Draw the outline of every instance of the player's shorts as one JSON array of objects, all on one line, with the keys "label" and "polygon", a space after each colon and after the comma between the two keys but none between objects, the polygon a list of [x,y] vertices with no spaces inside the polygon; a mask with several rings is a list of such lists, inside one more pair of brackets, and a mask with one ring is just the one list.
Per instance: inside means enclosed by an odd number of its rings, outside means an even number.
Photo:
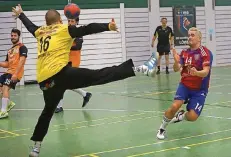
[{"label": "player's shorts", "polygon": [[166,45],[159,45],[158,43],[157,47],[157,51],[159,54],[159,56],[165,55],[169,55],[170,51],[170,44]]},{"label": "player's shorts", "polygon": [[79,67],[80,63],[81,55],[80,51],[71,51],[70,54],[70,62],[72,63],[72,67]]},{"label": "player's shorts", "polygon": [[11,89],[15,89],[16,85],[20,80],[17,80],[17,82],[14,82],[11,80],[12,74],[6,73],[0,76],[0,86],[3,87],[1,86],[5,85],[11,88]]},{"label": "player's shorts", "polygon": [[174,100],[182,100],[187,101],[185,100],[189,99],[189,101],[186,107],[187,111],[192,110],[194,110],[198,116],[200,115],[204,106],[205,101],[207,94],[208,93],[202,90],[191,90],[185,86],[181,83],[180,83],[176,92],[176,94],[174,98]]}]

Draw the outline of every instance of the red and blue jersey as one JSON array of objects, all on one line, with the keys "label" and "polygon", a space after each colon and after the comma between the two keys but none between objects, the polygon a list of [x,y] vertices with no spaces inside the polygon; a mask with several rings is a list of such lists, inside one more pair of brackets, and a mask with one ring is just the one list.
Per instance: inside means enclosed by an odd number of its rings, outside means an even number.
[{"label": "red and blue jersey", "polygon": [[[211,68],[213,60],[213,57],[212,52],[205,47],[203,45],[196,50],[192,50],[188,49],[183,50],[180,55],[180,64],[182,65],[181,78],[181,83],[191,90],[203,90],[207,92],[209,87],[210,78]],[[204,78],[196,76],[193,76],[190,74],[190,70],[193,66],[194,67],[199,71],[203,70],[204,69],[202,68],[206,66],[210,66],[210,70],[209,74],[205,77]]]}]

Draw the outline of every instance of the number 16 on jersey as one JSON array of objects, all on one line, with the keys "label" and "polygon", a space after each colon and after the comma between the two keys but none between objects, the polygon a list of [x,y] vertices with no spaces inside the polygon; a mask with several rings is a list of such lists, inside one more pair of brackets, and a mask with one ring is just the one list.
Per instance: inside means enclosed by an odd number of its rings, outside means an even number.
[{"label": "number 16 on jersey", "polygon": [[39,55],[43,54],[43,53],[47,52],[47,51],[49,48],[50,43],[49,42],[51,38],[51,36],[47,36],[45,37],[44,35],[42,38],[41,36],[40,43],[40,52],[39,50],[40,54]]}]

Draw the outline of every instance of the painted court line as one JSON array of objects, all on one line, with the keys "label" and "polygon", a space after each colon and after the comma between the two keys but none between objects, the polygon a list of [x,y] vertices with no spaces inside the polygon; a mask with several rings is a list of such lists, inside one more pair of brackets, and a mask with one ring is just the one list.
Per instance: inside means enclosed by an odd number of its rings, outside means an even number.
[{"label": "painted court line", "polygon": [[[96,111],[104,111],[121,112],[142,112],[140,113],[139,113],[127,115],[120,116],[110,117],[103,118],[89,121],[83,121],[71,123],[61,124],[57,125],[53,125],[50,127],[64,126],[77,124],[86,123],[97,121],[109,120],[118,118],[129,117],[135,116],[142,115],[146,113],[159,113],[163,114],[165,112],[163,111],[158,111],[142,110],[118,110],[102,109],[68,109],[70,110],[74,110],[81,111],[85,110]],[[31,130],[31,128],[22,128],[24,129],[13,130],[11,131],[15,132],[27,130]],[[211,108],[206,108],[203,110],[208,110],[218,108],[222,108],[220,107],[213,107]],[[19,110],[43,110],[41,109],[18,109]],[[218,117],[208,115],[207,118],[216,118]],[[55,131],[68,130],[67,128],[62,128],[64,129],[55,130]],[[87,126],[80,126],[76,128],[84,128]],[[228,102],[221,102],[219,103],[224,103],[231,102],[231,101],[226,101]],[[103,125],[101,124],[95,124],[95,126],[99,125]],[[115,123],[119,123],[117,122],[112,122]],[[214,103],[212,104],[216,104],[218,103]],[[161,116],[163,115],[159,115],[157,116]],[[14,109],[14,110],[18,110],[16,109]],[[222,119],[222,117],[219,118]],[[206,117],[205,115],[204,117]],[[225,119],[224,117],[223,119]]]},{"label": "painted court line", "polygon": [[165,92],[155,92],[148,94],[144,94],[145,96],[154,95],[167,94],[175,93],[177,91],[167,91]]},{"label": "painted court line", "polygon": [[1,132],[4,132],[15,136],[19,136],[19,134],[14,133],[10,131],[0,129]]},{"label": "painted court line", "polygon": [[[166,111],[162,111],[148,110],[124,110],[120,109],[122,110],[118,109],[117,110],[113,109],[74,109],[68,108],[70,109],[65,109],[65,111],[100,111],[115,112],[136,112],[151,113],[163,113]],[[18,111],[41,111],[44,109],[13,109],[11,110]],[[202,110],[206,110],[218,108],[223,108],[218,106],[217,107],[213,107],[204,109]]]},{"label": "painted court line", "polygon": [[[167,94],[171,94],[176,92],[175,89],[174,91],[170,91],[158,92],[151,92],[141,95],[138,96],[149,96],[156,95]],[[210,88],[219,87],[226,86],[230,86],[231,84],[222,84],[220,85],[210,86]],[[42,95],[44,93],[38,92],[40,93],[30,93],[26,95],[34,96],[38,95]],[[127,91],[127,94],[144,93],[146,92],[141,91],[134,91],[129,93]],[[116,92],[110,92],[104,93],[104,92],[100,94],[116,94]],[[19,93],[15,93],[17,94],[12,94],[12,97],[20,95]],[[220,95],[223,93],[221,92],[216,92],[214,93]],[[209,93],[213,93],[215,92],[211,92]],[[137,84],[139,84],[138,82]],[[120,91],[119,93],[121,93]]]},{"label": "painted court line", "polygon": [[0,139],[8,138],[19,137],[17,136],[2,136],[4,137],[0,137]]},{"label": "painted court line", "polygon": [[[96,119],[89,121],[82,121],[71,123],[60,124],[56,125],[52,125],[51,127],[56,127],[63,126],[72,125],[85,123],[94,122],[102,121],[106,120],[110,120],[122,118],[133,117],[147,114],[143,112],[141,113],[132,114],[119,116],[109,117]],[[23,129],[11,130],[14,132],[29,130],[31,130],[31,128],[27,128]],[[62,128],[64,129],[58,129],[61,130],[67,130],[67,128]],[[81,127],[85,127],[87,126],[83,126]],[[56,131],[58,131],[57,129]]]},{"label": "painted court line", "polygon": [[88,155],[91,157],[99,157],[99,156],[92,154]]},{"label": "painted court line", "polygon": [[[51,132],[64,131],[72,129],[80,129],[84,128],[100,126],[105,125],[109,125],[113,124],[124,123],[133,121],[149,119],[157,117],[162,117],[162,115],[154,115],[156,116],[142,117],[130,119],[124,119],[112,122],[104,122],[96,124],[87,125],[73,126],[68,126],[67,128],[55,129],[57,130],[52,129]],[[88,121],[83,121],[75,123],[70,123],[70,125],[74,125],[78,123],[81,124],[81,123],[90,122]],[[26,129],[14,130],[14,132],[18,131],[27,130],[32,130],[30,128]],[[96,119],[98,120],[94,120],[97,121],[101,121],[104,119]],[[116,117],[112,118],[106,118],[111,120],[116,118]],[[59,125],[54,125],[52,126],[53,128],[58,126]],[[130,116],[125,116],[128,117],[136,116],[134,115]],[[210,116],[202,116],[205,117],[212,117]],[[135,115],[137,116],[142,114],[137,114]],[[64,124],[64,126],[67,126],[67,124]],[[123,117],[119,117],[117,118],[122,118]],[[223,117],[219,118],[222,119],[222,118]]]},{"label": "painted court line", "polygon": [[24,136],[29,134],[21,134],[17,136],[14,135],[10,136],[4,136],[0,137],[0,139],[10,138],[14,138]]},{"label": "painted court line", "polygon": [[[131,110],[115,109],[99,109],[95,108],[94,110],[94,108],[90,109],[80,109],[72,108],[74,109],[69,108],[69,109],[67,108],[64,110],[69,111],[99,111],[114,112],[142,112],[146,113],[144,112],[153,113],[163,113],[166,111],[162,111],[148,110]],[[41,111],[44,109],[13,109],[11,110],[18,111]],[[203,111],[212,109],[221,108],[223,107],[217,106],[214,107],[208,108],[208,107],[204,109],[203,110]],[[211,105],[220,104],[218,103],[211,103],[213,104],[209,104]],[[221,104],[224,104],[224,102],[222,103],[221,101]],[[229,101],[226,103],[230,102],[231,102],[231,101]]]},{"label": "painted court line", "polygon": [[[71,111],[105,111],[109,112],[107,111],[112,112],[154,112],[163,113],[166,111],[162,111],[148,110],[131,110],[115,109],[101,109],[97,108],[87,109],[70,109],[72,108],[68,109],[68,108],[64,110]],[[13,109],[11,110],[18,111],[40,111],[44,109],[31,109],[27,108],[25,109]],[[218,102],[209,104],[205,104],[206,107],[206,105],[210,105],[213,106],[211,105],[223,104],[230,103],[231,101],[225,101],[221,102]],[[221,108],[223,107],[216,106],[215,107],[203,109],[204,110],[212,109],[215,108]]]},{"label": "painted court line", "polygon": [[[176,92],[176,90],[172,91],[168,91],[160,92],[153,92],[149,94],[144,94],[144,96],[158,95],[163,94],[171,94]],[[210,86],[210,88],[220,87],[225,86],[230,86],[231,84],[224,84],[220,85]]]},{"label": "painted court line", "polygon": [[78,124],[85,123],[94,122],[99,121],[110,120],[117,119],[121,118],[130,117],[138,116],[146,114],[147,113],[135,113],[137,114],[124,115],[120,116],[108,117],[96,119],[88,121],[82,121],[78,122],[68,123],[63,124],[53,125],[54,127],[61,126]]},{"label": "painted court line", "polygon": [[[100,126],[105,125],[115,124],[119,123],[123,123],[133,121],[148,119],[156,117],[157,117],[161,116],[159,115],[156,116],[144,117],[132,119],[126,119],[112,122],[104,123],[105,122],[101,123],[89,125],[75,126],[74,126],[67,128],[60,129],[54,130],[50,130],[50,132],[63,131],[64,131],[72,129],[78,129],[92,127]],[[21,134],[17,136],[6,136],[0,137],[0,139],[6,138],[21,137],[19,136],[30,135],[28,134]]]},{"label": "painted court line", "polygon": [[226,140],[230,140],[231,138],[231,136],[223,138],[220,138],[215,140],[211,140],[197,143],[187,145],[179,147],[174,147],[166,149],[164,149],[157,151],[153,151],[144,153],[138,154],[127,156],[128,157],[135,157],[147,155],[158,153],[169,151],[180,149],[183,147],[193,147],[203,145],[205,144],[218,142]]},{"label": "painted court line", "polygon": [[221,117],[214,116],[208,115],[205,116],[204,114],[203,117],[212,118],[218,119],[222,119],[231,120],[231,118]]},{"label": "painted court line", "polygon": [[[109,125],[113,124],[122,123],[133,121],[148,119],[156,117],[159,117],[163,115],[158,115],[156,116],[144,117],[132,119],[121,120],[113,122],[108,122],[104,123],[106,122],[96,124],[88,125],[86,125],[74,127],[71,129],[78,129],[90,127],[93,127],[105,125]],[[61,129],[63,130],[67,130],[72,128],[64,128],[66,129]],[[53,132],[56,131],[60,131],[60,129],[56,130],[52,130]]]},{"label": "painted court line", "polygon": [[87,156],[91,154],[95,154],[96,155],[115,152],[126,150],[138,148],[142,148],[143,147],[156,145],[160,144],[173,142],[178,141],[190,139],[200,137],[211,135],[217,134],[225,132],[227,132],[231,131],[231,129],[229,129],[225,130],[219,131],[207,133],[196,135],[186,137],[175,139],[163,141],[152,143],[141,145],[127,147],[115,149],[103,151],[87,154],[86,154],[75,156],[73,157],[82,157]]},{"label": "painted court line", "polygon": [[[152,110],[154,111],[150,110],[131,110],[115,109],[99,109],[97,108],[93,109],[95,108],[89,109],[78,109],[74,108],[74,109],[69,108],[68,110],[68,108],[64,110],[69,111],[99,111],[114,112],[148,112],[153,113],[155,112],[160,113],[164,113],[164,111],[158,111]],[[27,108],[29,109],[13,109],[11,110],[18,111],[41,111],[44,109],[31,109]]]},{"label": "painted court line", "polygon": [[[109,125],[113,124],[129,122],[134,121],[140,120],[149,119],[156,117],[160,117],[163,115],[157,115],[155,116],[143,117],[131,119],[123,119],[118,121],[110,122],[106,122],[95,124],[90,125],[74,126],[68,128],[64,128],[55,130],[51,130],[51,132],[62,131],[64,131],[72,129],[78,129],[90,127],[93,127],[105,125]],[[129,117],[136,116],[144,114],[144,113],[140,114],[136,114],[125,116],[116,117],[108,118],[106,118],[111,120],[116,118]],[[2,138],[6,138],[19,136],[28,135],[26,134],[21,134],[21,135],[13,133],[14,136],[8,136],[0,137],[0,139]],[[18,131],[27,130],[32,130],[29,128],[26,129],[14,130],[14,132]],[[80,121],[82,122],[72,123],[70,124],[74,124],[72,125],[79,123],[88,122],[90,121]],[[95,121],[104,120],[102,119],[96,119],[98,120],[93,120]],[[51,127],[55,127],[58,125],[54,125]],[[206,117],[212,117],[210,116],[203,116]],[[222,119],[222,117],[219,118]],[[68,124],[63,124],[66,125]]]}]

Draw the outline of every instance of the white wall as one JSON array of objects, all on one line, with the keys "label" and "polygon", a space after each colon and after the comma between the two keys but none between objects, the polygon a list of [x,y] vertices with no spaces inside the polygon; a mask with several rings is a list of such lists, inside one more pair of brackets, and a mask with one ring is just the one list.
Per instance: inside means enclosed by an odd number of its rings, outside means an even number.
[{"label": "white wall", "polygon": [[231,46],[231,35],[230,37],[231,29],[231,6],[217,6],[215,7],[216,31],[216,50],[217,64],[218,66],[222,66],[231,65],[231,50],[230,52]]},{"label": "white wall", "polygon": [[[15,20],[12,16],[12,13],[0,13],[0,61],[4,61],[6,59],[7,51],[12,47],[11,36],[11,32],[12,28],[16,28],[16,24]],[[2,68],[1,68],[0,69],[0,74],[6,70]]]},{"label": "white wall", "polygon": [[149,30],[149,17],[148,8],[138,8],[140,9],[134,8],[126,8],[125,11],[125,19],[126,47],[127,59],[132,58],[134,62],[135,66],[143,64],[150,56],[150,49]]}]

